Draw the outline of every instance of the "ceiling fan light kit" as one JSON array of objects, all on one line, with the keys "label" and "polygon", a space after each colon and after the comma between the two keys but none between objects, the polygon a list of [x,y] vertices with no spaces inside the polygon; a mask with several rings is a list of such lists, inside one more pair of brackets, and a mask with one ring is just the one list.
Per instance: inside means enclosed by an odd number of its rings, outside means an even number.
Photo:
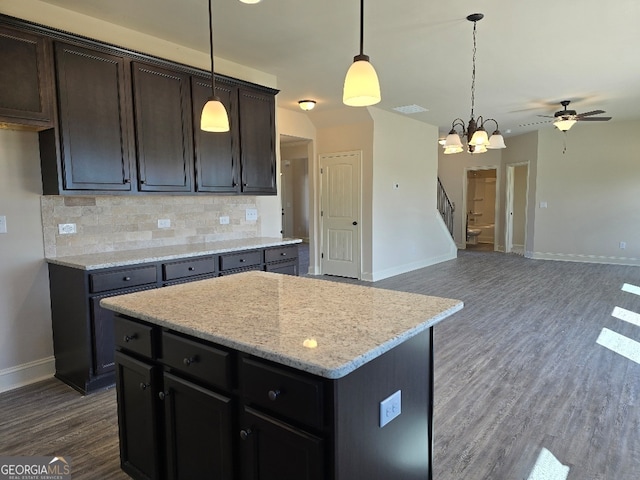
[{"label": "ceiling fan light kit", "polygon": [[363,53],[364,35],[364,0],[360,1],[360,53],[354,57],[354,62],[349,68],[345,78],[343,90],[343,102],[345,105],[358,107],[374,105],[380,102],[381,98],[379,82],[377,74],[373,66],[369,61],[369,57]]},{"label": "ceiling fan light kit", "polygon": [[571,102],[570,100],[564,100],[560,102],[564,109],[554,113],[553,117],[546,115],[537,115],[540,117],[553,118],[553,125],[561,131],[565,132],[571,129],[572,126],[579,121],[608,121],[613,117],[603,117],[593,116],[602,114],[607,112],[600,110],[595,110],[578,114],[575,110],[570,110],[567,108]]},{"label": "ceiling fan light kit", "polygon": [[[475,91],[476,53],[477,48],[476,39],[476,23],[485,16],[481,13],[475,13],[466,17],[468,21],[473,22],[473,44],[472,67],[471,100],[471,114],[469,123],[465,126],[463,119],[457,118],[452,122],[452,126],[443,146],[444,150],[444,154],[454,154],[464,151],[461,137],[467,136],[467,151],[470,153],[482,153],[487,151],[487,149],[501,149],[506,148],[503,137],[499,130],[498,122],[494,119],[490,118],[485,120],[481,115],[477,120],[474,117]],[[495,122],[496,128],[490,138],[484,127],[487,122]],[[455,130],[458,126],[461,132],[460,134]]]}]

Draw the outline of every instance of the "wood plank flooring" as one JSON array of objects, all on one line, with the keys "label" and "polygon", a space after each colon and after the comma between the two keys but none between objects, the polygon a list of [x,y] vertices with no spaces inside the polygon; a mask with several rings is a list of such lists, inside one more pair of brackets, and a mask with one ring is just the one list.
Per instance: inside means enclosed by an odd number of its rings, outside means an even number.
[{"label": "wood plank flooring", "polygon": [[[640,296],[621,291],[624,282],[640,286],[640,267],[539,261],[492,252],[460,251],[458,259],[374,283],[375,287],[456,298],[465,301],[465,309],[435,327],[435,367],[434,480],[527,480],[543,447],[548,450],[563,464],[570,467],[568,480],[637,480],[640,476],[640,365],[595,343],[603,327],[640,342],[640,327],[610,316],[615,306],[640,313]],[[128,479],[119,469],[114,389],[84,397],[53,379],[0,395],[0,455],[59,455],[72,457],[74,479]],[[332,277],[324,277],[331,281],[349,281]]]}]

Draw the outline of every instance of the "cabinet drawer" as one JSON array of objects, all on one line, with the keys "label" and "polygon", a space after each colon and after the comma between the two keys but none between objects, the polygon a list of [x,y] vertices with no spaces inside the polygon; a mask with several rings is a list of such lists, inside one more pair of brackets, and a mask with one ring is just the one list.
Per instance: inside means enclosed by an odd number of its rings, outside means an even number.
[{"label": "cabinet drawer", "polygon": [[156,330],[152,326],[143,324],[136,321],[129,320],[116,314],[114,321],[115,342],[116,346],[122,349],[137,353],[146,357],[153,359],[157,357],[155,334]]},{"label": "cabinet drawer", "polygon": [[275,248],[265,250],[265,262],[275,262],[293,259],[298,257],[298,246],[285,246],[287,247]]},{"label": "cabinet drawer", "polygon": [[210,257],[208,258],[168,263],[163,265],[163,280],[167,281],[187,277],[213,273],[215,272],[215,264],[214,257]]},{"label": "cabinet drawer", "polygon": [[249,251],[240,253],[220,255],[220,269],[223,270],[233,269],[262,264],[262,251]]},{"label": "cabinet drawer", "polygon": [[243,356],[240,363],[240,373],[242,394],[249,403],[259,406],[284,417],[320,429],[323,425],[323,385],[321,380],[293,373],[283,369],[263,363]]},{"label": "cabinet drawer", "polygon": [[90,274],[89,277],[90,291],[93,293],[154,283],[157,281],[157,273],[155,265],[146,267],[134,268],[107,272]]},{"label": "cabinet drawer", "polygon": [[162,336],[163,356],[163,363],[171,368],[191,377],[202,381],[210,385],[216,386],[225,390],[231,390],[231,364],[230,353],[224,350],[188,339],[163,330]]}]

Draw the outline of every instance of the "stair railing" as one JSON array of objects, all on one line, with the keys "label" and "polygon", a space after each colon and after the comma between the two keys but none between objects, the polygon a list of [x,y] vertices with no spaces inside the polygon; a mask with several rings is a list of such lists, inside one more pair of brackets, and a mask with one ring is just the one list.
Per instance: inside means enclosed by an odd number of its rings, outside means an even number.
[{"label": "stair railing", "polygon": [[437,196],[437,207],[452,237],[453,237],[453,225],[455,206],[450,200],[439,178],[438,177]]}]

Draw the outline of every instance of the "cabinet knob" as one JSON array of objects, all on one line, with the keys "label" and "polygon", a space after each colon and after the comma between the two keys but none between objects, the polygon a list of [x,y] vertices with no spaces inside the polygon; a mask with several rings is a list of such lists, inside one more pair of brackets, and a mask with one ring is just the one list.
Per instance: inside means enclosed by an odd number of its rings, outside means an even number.
[{"label": "cabinet knob", "polygon": [[159,399],[161,400],[165,400],[166,397],[169,396],[169,392],[160,391],[158,394]]},{"label": "cabinet knob", "polygon": [[123,181],[124,184],[128,184],[131,183],[131,180],[127,178],[126,177]]},{"label": "cabinet knob", "polygon": [[135,333],[134,333],[130,335],[124,335],[124,342],[127,343],[132,340],[134,340],[138,338],[138,335]]},{"label": "cabinet knob", "polygon": [[188,267],[189,272],[190,271],[194,271],[196,269],[193,267]]},{"label": "cabinet knob", "polygon": [[285,252],[281,252],[280,256],[281,254],[281,256],[285,256],[288,254]]},{"label": "cabinet knob", "polygon": [[143,389],[143,391],[147,389],[150,385],[150,384],[142,382],[141,382],[139,386],[142,391]]},{"label": "cabinet knob", "polygon": [[353,225],[355,226],[359,223],[357,221],[353,221],[352,224]]},{"label": "cabinet knob", "polygon": [[239,263],[244,263],[245,261],[245,259],[241,258],[240,260],[239,258]]},{"label": "cabinet knob", "polygon": [[247,428],[240,431],[240,438],[243,440],[247,440],[249,436],[253,433],[251,429]]},{"label": "cabinet knob", "polygon": [[279,390],[270,390],[268,393],[268,398],[272,401],[274,401],[278,399],[282,392]]},{"label": "cabinet knob", "polygon": [[123,277],[123,281],[130,281],[131,279],[132,278],[128,276],[124,276],[126,277]]},{"label": "cabinet knob", "polygon": [[195,363],[199,360],[198,359],[197,355],[196,355],[189,357],[185,357],[183,360],[183,362],[185,366],[189,366],[193,363]]}]

